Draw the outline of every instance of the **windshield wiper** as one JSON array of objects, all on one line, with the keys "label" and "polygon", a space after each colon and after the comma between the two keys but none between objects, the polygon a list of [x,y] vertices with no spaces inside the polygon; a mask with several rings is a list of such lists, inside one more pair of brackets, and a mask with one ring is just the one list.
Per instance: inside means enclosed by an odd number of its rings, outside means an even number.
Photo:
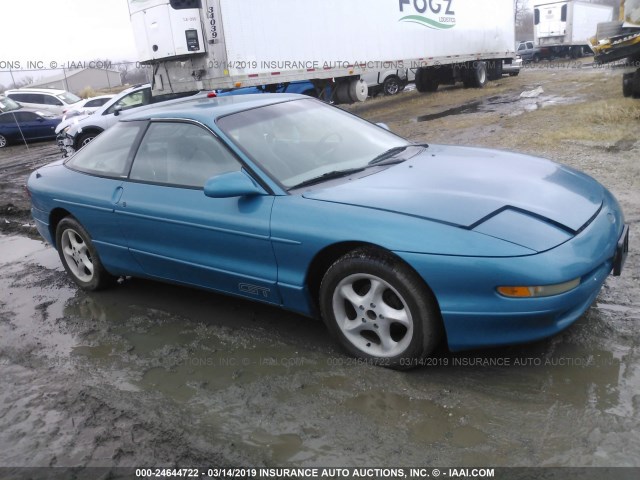
[{"label": "windshield wiper", "polygon": [[405,152],[408,148],[415,147],[427,148],[430,146],[427,144],[410,144],[404,146],[392,148],[383,153],[379,155],[371,161],[369,163],[370,166],[375,165],[387,165],[397,163],[402,163],[408,159],[394,158],[399,154]]},{"label": "windshield wiper", "polygon": [[352,174],[361,172],[365,170],[365,168],[354,168],[350,169],[335,171],[328,172],[318,177],[312,178],[294,186],[289,188],[291,190],[313,185],[329,180],[341,178],[348,176]]}]

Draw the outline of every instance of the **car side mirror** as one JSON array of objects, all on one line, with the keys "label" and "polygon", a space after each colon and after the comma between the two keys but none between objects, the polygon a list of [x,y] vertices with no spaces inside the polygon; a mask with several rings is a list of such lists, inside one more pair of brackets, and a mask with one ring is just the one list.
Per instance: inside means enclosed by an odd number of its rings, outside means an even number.
[{"label": "car side mirror", "polygon": [[121,111],[122,111],[122,106],[120,105],[118,105],[114,107],[114,116],[119,116]]},{"label": "car side mirror", "polygon": [[219,175],[211,178],[207,181],[204,187],[204,193],[207,197],[214,198],[227,198],[251,196],[267,195],[267,192],[250,177],[242,171],[237,171]]},{"label": "car side mirror", "polygon": [[389,126],[385,123],[379,122],[381,123],[376,123],[376,125],[388,131],[391,131]]}]

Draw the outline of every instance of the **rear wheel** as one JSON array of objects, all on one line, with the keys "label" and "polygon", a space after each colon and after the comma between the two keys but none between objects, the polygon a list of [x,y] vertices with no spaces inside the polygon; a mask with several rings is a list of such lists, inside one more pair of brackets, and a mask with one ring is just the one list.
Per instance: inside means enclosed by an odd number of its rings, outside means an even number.
[{"label": "rear wheel", "polygon": [[334,263],[325,274],[320,287],[320,305],[323,319],[332,334],[349,354],[378,365],[396,369],[408,369],[432,352],[439,342],[441,334],[441,321],[435,299],[422,280],[412,269],[388,253],[373,249],[360,249],[346,255]]},{"label": "rear wheel", "polygon": [[487,64],[483,61],[477,61],[469,64],[463,76],[463,81],[465,88],[484,88],[488,82]]},{"label": "rear wheel", "polygon": [[630,74],[624,74],[623,77],[623,93],[624,97],[631,97],[633,94],[633,80],[634,74],[632,73],[628,73]]},{"label": "rear wheel", "polygon": [[3,148],[7,146],[8,144],[8,142],[5,136],[0,135],[0,148]]},{"label": "rear wheel", "polygon": [[632,81],[632,87],[633,89],[632,96],[637,99],[640,98],[640,69],[639,69],[633,74]]},{"label": "rear wheel", "polygon": [[439,82],[431,71],[425,68],[418,68],[416,75],[415,81],[416,89],[421,93],[425,93],[436,92],[439,86]]},{"label": "rear wheel", "polygon": [[115,283],[116,278],[107,272],[102,264],[89,235],[79,222],[72,217],[65,217],[58,225],[56,229],[56,242],[58,253],[66,271],[77,285],[86,291],[93,291],[105,288]]}]

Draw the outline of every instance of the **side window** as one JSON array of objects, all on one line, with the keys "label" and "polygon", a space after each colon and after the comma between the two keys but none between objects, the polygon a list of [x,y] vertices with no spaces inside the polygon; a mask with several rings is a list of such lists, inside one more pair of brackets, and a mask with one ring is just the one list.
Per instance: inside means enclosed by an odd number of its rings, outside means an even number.
[{"label": "side window", "polygon": [[567,20],[567,10],[568,6],[566,4],[562,6],[561,11],[561,20],[562,22],[566,22]]},{"label": "side window", "polygon": [[44,99],[44,103],[48,105],[58,106],[62,106],[64,104],[59,100],[51,95],[43,95]]},{"label": "side window", "polygon": [[114,113],[116,107],[121,107],[122,111],[150,104],[151,96],[149,87],[145,89],[130,93],[122,98],[111,106],[105,113],[110,114]]},{"label": "side window", "polygon": [[23,102],[28,102],[27,97],[29,95],[25,94],[17,93],[13,93],[9,95],[9,98],[13,99],[14,101]]},{"label": "side window", "polygon": [[39,117],[35,113],[29,112],[17,112],[16,115],[16,119],[20,122],[31,122],[36,121]]},{"label": "side window", "polygon": [[241,165],[216,137],[202,127],[187,123],[160,122],[151,124],[144,137],[137,152],[129,178],[133,180],[194,188],[203,188],[208,179],[219,174],[241,170]]},{"label": "side window", "polygon": [[109,99],[95,99],[97,100],[92,100],[88,101],[85,105],[85,107],[90,108],[99,107],[105,104]]},{"label": "side window", "polygon": [[40,104],[40,105],[45,104],[45,102],[44,95],[40,94],[24,94],[25,99],[23,100],[27,103]]},{"label": "side window", "polygon": [[80,150],[64,164],[68,167],[81,172],[110,177],[126,177],[128,162],[137,137],[147,122],[121,122],[101,134]]},{"label": "side window", "polygon": [[529,42],[526,45],[528,50],[529,49],[533,49],[534,47],[533,43],[531,42]]},{"label": "side window", "polygon": [[518,47],[518,51],[521,51],[526,49],[526,45],[524,44],[522,44]]},{"label": "side window", "polygon": [[534,11],[534,24],[537,25],[540,23],[540,12],[539,8],[535,8]]}]

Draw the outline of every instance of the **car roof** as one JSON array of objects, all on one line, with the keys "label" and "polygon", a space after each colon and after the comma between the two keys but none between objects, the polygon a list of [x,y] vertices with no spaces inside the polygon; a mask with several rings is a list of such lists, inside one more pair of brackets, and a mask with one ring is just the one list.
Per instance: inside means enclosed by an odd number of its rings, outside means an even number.
[{"label": "car roof", "polygon": [[206,94],[170,102],[166,104],[162,103],[140,109],[123,120],[128,121],[156,119],[189,119],[198,121],[205,124],[223,116],[239,112],[292,100],[309,99],[310,97],[297,94],[249,94],[209,98]]},{"label": "car roof", "polygon": [[61,94],[66,92],[66,90],[57,89],[37,88],[30,88],[26,87],[24,88],[15,89],[11,90],[7,90],[5,93],[47,93],[55,95]]}]

